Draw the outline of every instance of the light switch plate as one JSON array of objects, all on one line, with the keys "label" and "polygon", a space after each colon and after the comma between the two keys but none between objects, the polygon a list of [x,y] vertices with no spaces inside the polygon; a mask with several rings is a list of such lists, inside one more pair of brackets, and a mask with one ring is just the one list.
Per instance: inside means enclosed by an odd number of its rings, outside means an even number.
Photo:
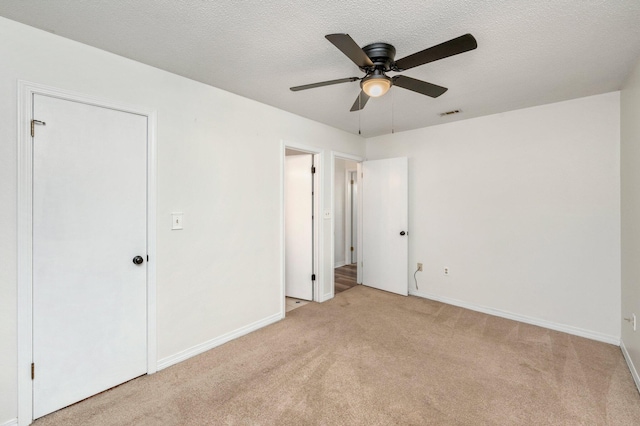
[{"label": "light switch plate", "polygon": [[183,229],[183,213],[181,212],[175,212],[171,214],[172,220],[172,230],[179,230]]},{"label": "light switch plate", "polygon": [[330,219],[331,217],[331,210],[329,209],[325,209],[324,214],[324,219]]}]

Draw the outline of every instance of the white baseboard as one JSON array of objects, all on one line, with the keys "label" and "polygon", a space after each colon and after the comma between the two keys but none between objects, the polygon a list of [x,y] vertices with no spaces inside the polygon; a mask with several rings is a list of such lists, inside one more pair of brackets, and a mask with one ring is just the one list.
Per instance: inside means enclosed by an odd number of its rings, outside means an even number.
[{"label": "white baseboard", "polygon": [[1,426],[18,426],[18,420],[16,419],[12,419],[7,421],[6,421],[0,425]]},{"label": "white baseboard", "polygon": [[640,377],[636,368],[625,346],[623,341],[621,340],[620,344],[621,350],[628,366],[630,370],[635,383],[638,390],[640,393]]},{"label": "white baseboard", "polygon": [[496,309],[477,305],[455,299],[435,295],[417,291],[410,291],[410,295],[421,297],[464,308],[525,323],[563,332],[574,335],[619,346],[621,342],[619,337],[571,326],[526,316]]},{"label": "white baseboard", "polygon": [[334,268],[338,268],[346,265],[346,262],[345,261],[341,261],[339,262],[335,262],[334,267]]},{"label": "white baseboard", "polygon": [[283,318],[282,313],[278,311],[278,313],[235,330],[224,334],[218,337],[202,343],[162,359],[158,361],[158,370],[161,370],[207,351],[246,334],[276,322]]}]

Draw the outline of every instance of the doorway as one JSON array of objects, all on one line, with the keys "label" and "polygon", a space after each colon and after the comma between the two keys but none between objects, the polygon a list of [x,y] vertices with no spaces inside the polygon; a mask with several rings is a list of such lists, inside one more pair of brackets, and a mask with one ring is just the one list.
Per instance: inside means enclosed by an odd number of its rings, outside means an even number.
[{"label": "doorway", "polygon": [[138,376],[155,372],[155,260],[155,172],[154,115],[69,93],[20,81],[21,106],[19,114],[21,124],[19,160],[18,306],[19,419],[38,418]]},{"label": "doorway", "polygon": [[334,243],[333,256],[334,265],[333,288],[334,295],[354,287],[358,282],[358,225],[359,207],[358,188],[359,184],[358,173],[359,162],[356,158],[350,157],[344,158],[340,156],[334,155],[333,162],[334,167],[333,182]]},{"label": "doorway", "polygon": [[[404,157],[367,161],[351,155],[332,152],[333,176],[333,186],[334,226],[332,254],[335,262],[334,266],[339,265],[341,257],[334,254],[339,251],[340,241],[339,222],[341,214],[340,201],[342,197],[340,187],[341,178],[339,173],[344,163],[339,160],[350,160],[356,163],[356,177],[359,177],[356,196],[357,202],[356,244],[354,248],[356,255],[356,283],[403,295],[408,295],[408,159]],[[332,278],[332,289],[335,293],[336,274]]]},{"label": "doorway", "polygon": [[[344,251],[345,255],[344,266],[336,258],[336,265],[334,273],[335,290],[335,294],[348,290],[357,284],[357,234],[358,212],[358,200],[357,196],[358,192],[357,163],[350,161],[337,159],[336,162],[344,161],[345,177],[344,185],[345,189],[344,214],[338,217],[339,203],[336,202],[336,230],[340,229],[339,222],[342,221],[344,225]],[[336,164],[336,175],[343,169],[342,165]],[[336,189],[336,197],[340,196]],[[336,176],[336,181],[339,181],[339,176]]]},{"label": "doorway", "polygon": [[358,213],[358,183],[357,170],[348,169],[346,176],[345,229],[346,240],[345,241],[346,263],[352,265],[356,264],[358,259],[357,252],[357,235]]},{"label": "doorway", "polygon": [[316,299],[318,278],[318,203],[318,172],[319,154],[308,150],[285,147],[284,154],[283,181],[284,225],[284,279],[285,313]]}]

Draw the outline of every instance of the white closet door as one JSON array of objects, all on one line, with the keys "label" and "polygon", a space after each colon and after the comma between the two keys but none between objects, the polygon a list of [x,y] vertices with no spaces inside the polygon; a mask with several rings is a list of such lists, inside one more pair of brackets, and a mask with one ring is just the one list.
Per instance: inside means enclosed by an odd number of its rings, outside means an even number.
[{"label": "white closet door", "polygon": [[[147,119],[143,116],[51,97],[34,95],[33,119],[46,122],[46,126],[37,126],[34,140],[33,189],[33,360],[35,367],[33,386],[34,419],[146,373],[147,357],[146,326],[146,209]],[[133,264],[134,256],[141,256],[143,263]]]}]

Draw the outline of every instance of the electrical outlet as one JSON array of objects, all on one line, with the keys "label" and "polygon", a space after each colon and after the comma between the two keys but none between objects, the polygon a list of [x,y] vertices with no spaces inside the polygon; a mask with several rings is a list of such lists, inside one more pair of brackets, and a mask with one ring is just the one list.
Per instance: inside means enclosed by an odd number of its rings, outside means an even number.
[{"label": "electrical outlet", "polygon": [[417,271],[423,271],[423,264],[421,263],[417,263]]},{"label": "electrical outlet", "polygon": [[449,274],[449,269],[450,268],[446,267],[444,269],[444,275],[448,276]]}]

